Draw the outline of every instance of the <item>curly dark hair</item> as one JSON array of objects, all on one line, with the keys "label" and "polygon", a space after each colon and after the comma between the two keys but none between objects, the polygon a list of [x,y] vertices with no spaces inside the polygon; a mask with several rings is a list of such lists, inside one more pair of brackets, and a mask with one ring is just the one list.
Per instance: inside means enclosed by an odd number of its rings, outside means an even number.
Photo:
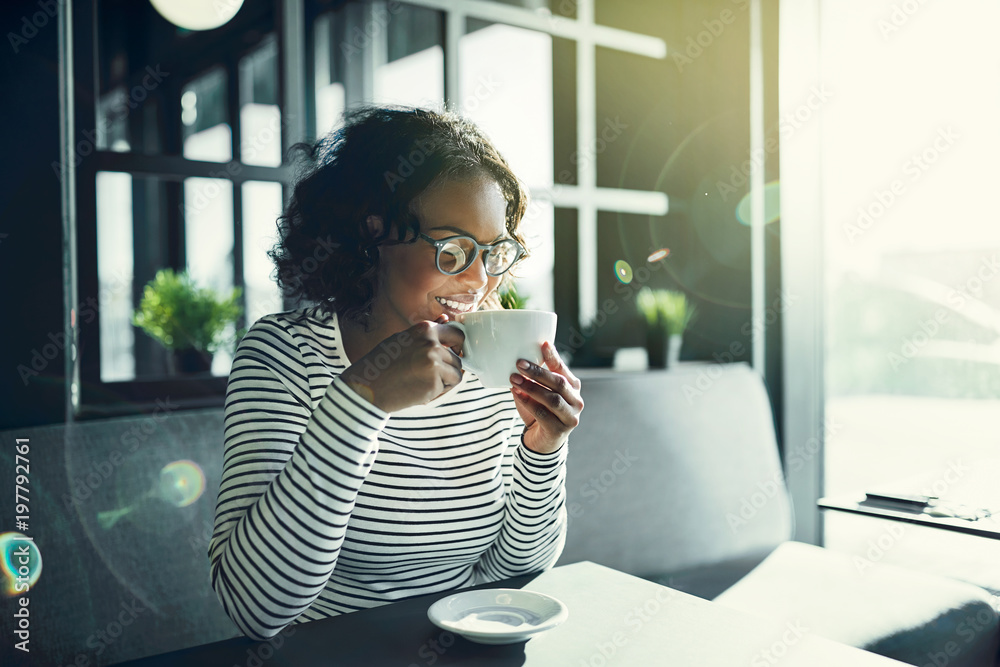
[{"label": "curly dark hair", "polygon": [[[509,235],[525,246],[518,230],[527,208],[528,192],[484,133],[471,122],[455,113],[400,106],[380,107],[365,106],[344,113],[344,125],[313,144],[299,143],[290,149],[304,158],[287,208],[278,219],[279,241],[268,254],[275,263],[277,282],[289,297],[318,303],[324,312],[367,323],[378,284],[379,254],[374,248],[383,243],[404,242],[408,232],[419,233],[419,221],[409,208],[412,201],[439,179],[465,181],[484,176],[497,182],[506,200],[506,225]],[[379,216],[386,223],[377,237],[366,223],[368,215]]]}]

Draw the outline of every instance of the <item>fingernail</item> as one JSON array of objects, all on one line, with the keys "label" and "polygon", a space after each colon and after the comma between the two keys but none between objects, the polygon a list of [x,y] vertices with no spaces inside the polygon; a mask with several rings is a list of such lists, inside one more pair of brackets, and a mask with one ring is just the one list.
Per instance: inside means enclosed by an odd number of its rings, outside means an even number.
[{"label": "fingernail", "polygon": [[522,376],[516,374],[512,374],[510,380],[511,378],[511,382],[518,385],[522,384],[524,380],[523,380]]},{"label": "fingernail", "polygon": [[530,363],[527,361],[522,359],[518,361],[517,366],[517,367],[523,369],[521,370],[526,370],[530,368]]}]

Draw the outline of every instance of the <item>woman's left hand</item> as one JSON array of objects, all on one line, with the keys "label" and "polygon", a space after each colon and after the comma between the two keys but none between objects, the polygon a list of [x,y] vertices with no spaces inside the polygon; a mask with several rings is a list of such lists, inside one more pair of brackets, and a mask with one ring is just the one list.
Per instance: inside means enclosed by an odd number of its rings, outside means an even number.
[{"label": "woman's left hand", "polygon": [[511,374],[512,390],[518,412],[525,423],[524,444],[533,451],[540,453],[551,453],[559,448],[579,422],[579,416],[584,406],[580,393],[581,382],[568,369],[550,342],[546,342],[541,346],[545,368],[522,359],[518,363],[520,374]]}]

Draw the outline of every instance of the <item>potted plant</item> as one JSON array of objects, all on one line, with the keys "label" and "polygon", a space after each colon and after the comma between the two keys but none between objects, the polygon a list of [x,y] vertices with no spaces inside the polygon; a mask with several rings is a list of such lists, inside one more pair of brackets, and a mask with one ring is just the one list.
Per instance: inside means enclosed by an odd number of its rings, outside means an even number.
[{"label": "potted plant", "polygon": [[681,347],[683,333],[696,312],[694,306],[688,303],[685,293],[668,290],[654,290],[644,287],[638,291],[636,301],[637,307],[646,322],[647,349],[650,368],[665,368],[676,365]]},{"label": "potted plant", "polygon": [[527,303],[528,297],[519,294],[513,282],[508,282],[501,286],[498,292],[498,296],[502,309],[524,309]]},{"label": "potted plant", "polygon": [[146,285],[138,308],[133,315],[133,324],[161,343],[171,353],[168,360],[171,372],[180,373],[209,372],[214,352],[237,340],[241,332],[226,335],[230,326],[234,326],[242,315],[241,290],[237,287],[226,297],[221,297],[212,289],[198,287],[186,272],[175,273],[172,269],[159,270],[154,278]]}]

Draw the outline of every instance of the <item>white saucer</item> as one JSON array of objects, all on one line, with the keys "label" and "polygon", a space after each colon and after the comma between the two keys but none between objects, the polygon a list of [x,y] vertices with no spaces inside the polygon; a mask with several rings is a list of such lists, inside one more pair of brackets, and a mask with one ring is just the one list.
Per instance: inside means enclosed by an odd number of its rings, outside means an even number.
[{"label": "white saucer", "polygon": [[484,589],[460,593],[439,600],[428,608],[428,617],[436,626],[464,637],[471,641],[484,644],[507,644],[525,641],[562,623],[568,616],[568,609],[564,603],[544,594],[518,589]]}]

